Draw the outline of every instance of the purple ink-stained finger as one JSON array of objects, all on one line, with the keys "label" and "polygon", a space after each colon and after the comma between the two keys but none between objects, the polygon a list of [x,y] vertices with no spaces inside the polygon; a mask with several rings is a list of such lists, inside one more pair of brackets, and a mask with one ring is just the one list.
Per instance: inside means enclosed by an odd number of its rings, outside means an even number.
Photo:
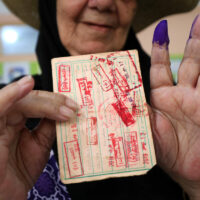
[{"label": "purple ink-stained finger", "polygon": [[160,45],[161,46],[166,45],[168,48],[169,42],[168,29],[167,20],[162,20],[156,27],[154,33],[153,39],[153,43],[156,43]]},{"label": "purple ink-stained finger", "polygon": [[194,20],[192,24],[191,31],[190,29],[189,39],[193,38],[192,37],[192,34],[193,28],[199,16],[200,15],[197,15]]}]

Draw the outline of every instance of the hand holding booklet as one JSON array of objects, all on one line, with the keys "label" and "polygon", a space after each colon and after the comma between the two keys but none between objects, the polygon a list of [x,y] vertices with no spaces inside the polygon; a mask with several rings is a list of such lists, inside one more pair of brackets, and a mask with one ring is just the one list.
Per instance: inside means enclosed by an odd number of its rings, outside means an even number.
[{"label": "hand holding booklet", "polygon": [[129,51],[124,51],[94,54],[88,55],[57,58],[52,60],[53,81],[54,92],[58,92],[71,98],[79,104],[80,108],[75,117],[66,122],[56,122],[59,159],[59,164],[62,183],[76,183],[86,181],[99,180],[114,177],[123,177],[144,174],[155,165],[156,161],[148,112],[143,86],[137,50],[131,50]]}]

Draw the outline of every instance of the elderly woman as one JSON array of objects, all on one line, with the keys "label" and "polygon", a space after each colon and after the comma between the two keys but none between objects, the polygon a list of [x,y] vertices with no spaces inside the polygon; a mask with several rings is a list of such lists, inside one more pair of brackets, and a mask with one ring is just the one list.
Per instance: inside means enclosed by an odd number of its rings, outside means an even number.
[{"label": "elderly woman", "polygon": [[[195,18],[186,46],[184,57],[179,70],[178,84],[174,86],[170,70],[168,46],[169,42],[166,21],[162,21],[157,27],[154,34],[151,59],[150,82],[149,77],[150,60],[141,48],[131,27],[134,18],[135,31],[140,30],[160,17],[169,14],[185,11],[194,7],[198,1],[187,0],[177,1],[169,0],[165,2],[156,0],[57,0],[35,1],[21,0],[10,1],[4,0],[10,9],[28,23],[37,28],[39,21],[37,17],[37,2],[39,3],[40,23],[40,33],[37,48],[38,59],[42,69],[42,76],[34,76],[35,81],[29,76],[7,86],[0,90],[0,176],[0,200],[26,199],[28,193],[28,199],[66,199],[70,198],[64,185],[60,184],[56,158],[56,144],[54,143],[55,158],[52,154],[48,162],[49,154],[55,138],[54,120],[68,120],[77,107],[76,103],[64,96],[41,90],[52,91],[51,69],[50,62],[51,58],[64,56],[130,49],[138,49],[140,57],[144,85],[147,99],[151,96],[151,104],[150,113],[158,163],[162,170],[157,165],[146,175],[134,177],[111,179],[81,184],[67,185],[70,196],[74,199],[157,199],[183,199],[182,189],[188,194],[191,200],[200,199],[200,109],[199,101],[200,95],[200,17]],[[26,120],[30,118],[43,118],[38,125],[38,120]]]}]

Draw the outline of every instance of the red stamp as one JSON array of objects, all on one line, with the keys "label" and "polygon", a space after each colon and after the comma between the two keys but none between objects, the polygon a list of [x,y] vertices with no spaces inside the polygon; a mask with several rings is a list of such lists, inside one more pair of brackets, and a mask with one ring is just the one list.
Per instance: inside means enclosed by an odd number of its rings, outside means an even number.
[{"label": "red stamp", "polygon": [[129,102],[133,103],[132,104],[132,115],[138,117],[144,116],[148,116],[148,110],[147,103],[143,103],[141,100],[141,98],[140,100],[134,91],[133,95],[133,99],[132,97],[129,97]]},{"label": "red stamp", "polygon": [[64,145],[66,156],[67,163],[68,167],[69,173],[70,178],[74,178],[77,177],[82,176],[84,175],[83,170],[82,163],[80,155],[80,151],[78,141],[76,140],[72,140],[74,141],[65,142]]},{"label": "red stamp", "polygon": [[135,131],[131,131],[133,132],[129,132],[125,133],[125,144],[126,152],[125,150],[126,156],[127,166],[130,167],[134,165],[138,164],[138,162],[140,159],[139,154],[139,150],[138,141],[137,132]]},{"label": "red stamp", "polygon": [[142,144],[143,156],[143,162],[144,166],[146,163],[147,165],[150,164],[149,155],[146,142],[147,138],[146,137],[146,133],[142,132],[141,134],[140,132],[141,146]]},{"label": "red stamp", "polygon": [[141,107],[134,104],[132,106],[132,114],[135,116],[139,117],[143,116],[145,112],[143,108],[143,110],[140,108]]},{"label": "red stamp", "polygon": [[93,103],[91,95],[92,85],[92,81],[87,81],[87,78],[85,77],[83,78],[77,79],[80,91],[82,101],[83,105],[84,106],[88,106],[93,105]]},{"label": "red stamp", "polygon": [[138,88],[142,86],[142,78],[138,70],[137,69],[137,68],[133,59],[129,51],[127,51],[127,53],[132,64],[135,70],[136,75],[137,73],[138,80],[140,84],[134,88],[134,89]]},{"label": "red stamp", "polygon": [[111,69],[111,73],[113,76],[114,82],[119,88],[122,92],[127,92],[131,90],[125,76],[122,75],[116,67],[115,69]]},{"label": "red stamp", "polygon": [[148,166],[149,162],[150,164],[149,157],[148,153],[143,153],[143,164],[146,165],[147,164]]},{"label": "red stamp", "polygon": [[71,90],[71,82],[70,69],[70,65],[63,65],[63,64],[59,66],[58,73],[58,78],[59,76],[58,83],[58,88],[59,92],[70,92]]},{"label": "red stamp", "polygon": [[98,140],[97,127],[97,118],[95,117],[90,117],[92,118],[88,118],[86,123],[87,125],[87,131],[86,129],[87,137],[87,144],[90,145],[96,145],[98,144]]},{"label": "red stamp", "polygon": [[[115,100],[116,102],[116,98],[110,98],[110,97],[106,99],[98,106],[97,114],[98,112],[98,119],[102,122],[106,129],[112,127],[112,130],[116,130],[116,129],[120,128],[121,124],[115,122],[119,122],[120,119],[119,118],[118,114],[114,108],[113,108],[112,104]],[[106,115],[104,114],[107,113]]]},{"label": "red stamp", "polygon": [[124,101],[119,100],[115,103],[112,103],[112,105],[120,117],[123,122],[126,126],[129,126],[135,123],[136,121],[133,116],[129,111],[129,110],[123,102]]},{"label": "red stamp", "polygon": [[114,167],[114,166],[119,167],[125,167],[126,165],[126,161],[125,157],[124,150],[123,138],[121,137],[115,137],[115,134],[114,133],[110,133],[109,136],[109,142],[110,140],[109,149],[110,153],[109,162],[109,166]]},{"label": "red stamp", "polygon": [[112,89],[113,87],[113,86],[110,79],[109,78],[101,65],[102,64],[100,64],[96,65],[96,66],[92,68],[92,72],[95,78],[103,90],[104,91],[106,92]]},{"label": "red stamp", "polygon": [[112,61],[115,60],[116,58],[113,59],[113,60],[110,59],[113,55],[114,57],[114,53],[109,54],[106,58],[99,58],[96,56],[91,55],[90,60],[96,61],[97,62],[101,62],[105,63],[106,61],[106,64],[110,66],[114,65],[114,61]]},{"label": "red stamp", "polygon": [[76,133],[78,132],[78,129],[77,124],[73,124],[69,127],[71,127],[71,132]]}]

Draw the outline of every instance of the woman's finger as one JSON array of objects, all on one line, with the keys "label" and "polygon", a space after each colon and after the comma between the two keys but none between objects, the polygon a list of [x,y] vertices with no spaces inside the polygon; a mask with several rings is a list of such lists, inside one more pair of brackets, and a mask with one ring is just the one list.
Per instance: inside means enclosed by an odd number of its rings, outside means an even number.
[{"label": "woman's finger", "polygon": [[29,93],[33,88],[34,84],[34,81],[31,76],[26,76],[18,81],[11,84],[7,86],[0,90],[0,117],[4,116],[13,105],[14,104],[19,100]]},{"label": "woman's finger", "polygon": [[60,120],[65,121],[75,116],[78,106],[74,101],[63,95],[45,91],[32,91],[32,92],[20,101],[18,103],[16,106],[16,111],[22,113],[24,117],[29,118],[46,118],[54,120]]},{"label": "woman's finger", "polygon": [[187,43],[186,46],[183,59],[178,72],[178,84],[181,85],[192,87],[196,87],[198,80],[198,79],[200,72],[200,17],[198,16],[197,16],[194,21],[191,29],[189,38]]},{"label": "woman's finger", "polygon": [[172,86],[173,84],[173,80],[171,71],[170,66],[170,62],[168,48],[169,41],[168,34],[168,30],[167,21],[163,19],[157,26],[155,30],[153,40],[153,44],[151,56],[151,60],[150,77],[151,88],[154,89],[164,86]]}]

